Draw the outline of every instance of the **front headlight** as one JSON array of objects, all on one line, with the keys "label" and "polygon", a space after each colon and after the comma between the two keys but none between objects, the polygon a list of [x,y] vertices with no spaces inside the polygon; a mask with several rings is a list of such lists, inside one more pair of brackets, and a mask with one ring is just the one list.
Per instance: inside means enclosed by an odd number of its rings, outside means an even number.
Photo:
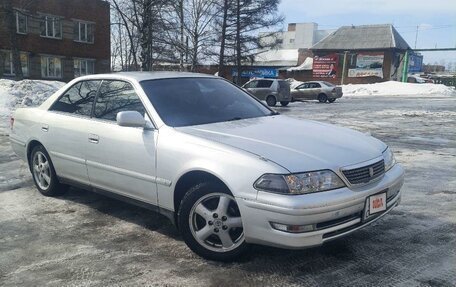
[{"label": "front headlight", "polygon": [[388,147],[383,153],[384,162],[385,166],[385,172],[392,168],[396,162],[394,155],[391,149]]},{"label": "front headlight", "polygon": [[304,194],[317,192],[340,188],[345,186],[342,180],[333,172],[329,170],[325,170],[321,171],[309,172],[304,173],[283,175],[277,174],[266,174],[261,177],[254,183],[254,187],[259,190],[288,194]]}]

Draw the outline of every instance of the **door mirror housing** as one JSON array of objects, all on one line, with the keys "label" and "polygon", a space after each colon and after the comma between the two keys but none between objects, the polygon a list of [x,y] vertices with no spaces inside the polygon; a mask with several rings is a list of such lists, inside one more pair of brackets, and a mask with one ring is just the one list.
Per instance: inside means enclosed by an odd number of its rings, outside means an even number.
[{"label": "door mirror housing", "polygon": [[117,113],[116,119],[117,123],[119,126],[130,127],[137,127],[146,128],[146,121],[143,114],[142,116],[138,111],[124,111]]}]

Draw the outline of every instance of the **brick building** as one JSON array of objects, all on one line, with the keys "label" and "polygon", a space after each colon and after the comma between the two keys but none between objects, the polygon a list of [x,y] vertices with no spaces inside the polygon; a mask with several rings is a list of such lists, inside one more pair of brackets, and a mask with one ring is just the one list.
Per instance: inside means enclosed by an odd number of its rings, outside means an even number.
[{"label": "brick building", "polygon": [[[110,72],[110,8],[107,2],[100,0],[13,0],[16,28],[16,32],[18,47],[21,53],[21,61],[24,77],[32,79],[48,79],[68,81],[76,77],[88,74]],[[11,48],[8,34],[3,24],[0,28],[0,50],[4,56],[4,70],[3,77],[14,77],[14,71],[11,59]]]}]

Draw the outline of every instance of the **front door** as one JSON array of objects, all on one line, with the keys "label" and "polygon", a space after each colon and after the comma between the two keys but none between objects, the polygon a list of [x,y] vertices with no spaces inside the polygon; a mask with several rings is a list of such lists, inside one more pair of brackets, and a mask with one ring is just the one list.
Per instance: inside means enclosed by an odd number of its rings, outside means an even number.
[{"label": "front door", "polygon": [[117,113],[123,111],[137,111],[144,115],[146,114],[143,104],[130,83],[114,80],[105,80],[102,84],[95,105],[93,120],[85,136],[88,142],[87,155],[87,165],[90,181],[93,186],[135,199],[157,205],[157,189],[155,180],[156,172],[156,147],[158,135],[157,130],[147,130],[143,128],[123,127],[117,125],[116,120]]}]

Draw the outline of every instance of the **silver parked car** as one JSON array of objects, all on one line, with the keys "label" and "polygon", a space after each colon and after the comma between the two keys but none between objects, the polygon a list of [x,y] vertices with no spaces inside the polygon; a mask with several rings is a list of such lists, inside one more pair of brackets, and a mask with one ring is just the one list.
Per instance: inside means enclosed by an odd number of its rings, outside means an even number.
[{"label": "silver parked car", "polygon": [[285,80],[275,79],[255,79],[246,83],[242,87],[251,93],[260,100],[265,100],[268,106],[275,106],[277,102],[280,102],[282,106],[287,106],[291,100],[290,91],[290,87],[289,83]]},{"label": "silver parked car", "polygon": [[317,100],[322,103],[328,102],[333,103],[337,98],[341,98],[343,95],[342,88],[334,85],[331,83],[324,81],[314,81],[310,82],[305,82],[299,85],[291,90],[292,101],[303,100]]},{"label": "silver parked car", "polygon": [[348,234],[379,219],[400,203],[404,171],[395,161],[392,150],[384,143],[370,136],[348,129],[312,121],[295,119],[279,115],[238,87],[221,78],[199,74],[169,72],[141,73],[137,72],[86,76],[73,80],[53,95],[39,107],[17,109],[12,120],[10,139],[15,152],[28,163],[37,189],[45,196],[61,195],[69,185],[75,185],[157,210],[176,223],[187,245],[196,253],[208,259],[227,261],[238,258],[251,244],[260,244],[289,248],[301,248],[318,245]]}]

